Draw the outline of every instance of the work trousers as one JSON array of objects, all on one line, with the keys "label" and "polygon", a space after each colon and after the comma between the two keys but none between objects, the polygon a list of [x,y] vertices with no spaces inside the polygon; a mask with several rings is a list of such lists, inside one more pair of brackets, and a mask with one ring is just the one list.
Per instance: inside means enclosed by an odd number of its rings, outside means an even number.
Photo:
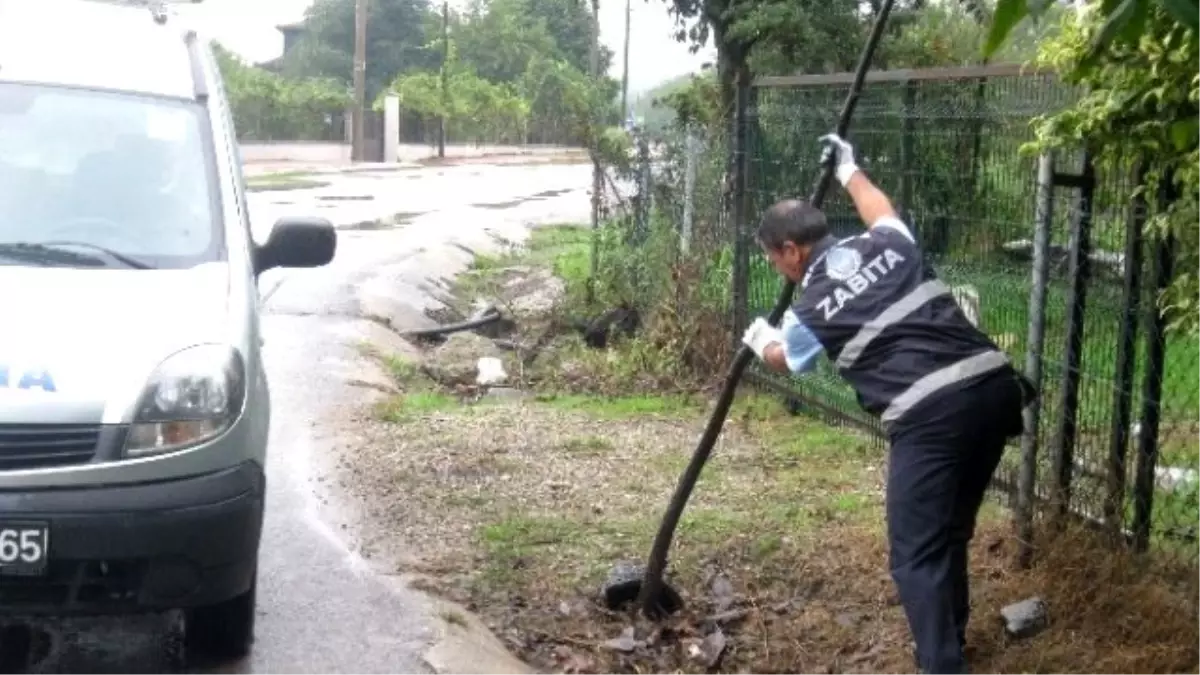
[{"label": "work trousers", "polygon": [[968,548],[986,489],[1000,460],[1007,440],[1021,431],[1022,390],[1013,371],[1005,369],[950,392],[941,393],[913,409],[889,431],[890,445],[886,506],[891,571],[914,638],[918,663],[924,673],[967,673],[963,650],[969,613]]}]

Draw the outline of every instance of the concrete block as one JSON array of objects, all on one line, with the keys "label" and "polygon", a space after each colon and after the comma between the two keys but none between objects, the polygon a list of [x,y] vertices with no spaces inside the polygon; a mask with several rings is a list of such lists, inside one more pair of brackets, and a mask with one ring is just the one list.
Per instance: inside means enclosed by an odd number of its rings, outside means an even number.
[{"label": "concrete block", "polygon": [[1001,617],[1004,623],[1006,633],[1012,638],[1027,638],[1040,632],[1048,626],[1048,609],[1044,601],[1036,596],[1007,606],[1000,610]]}]

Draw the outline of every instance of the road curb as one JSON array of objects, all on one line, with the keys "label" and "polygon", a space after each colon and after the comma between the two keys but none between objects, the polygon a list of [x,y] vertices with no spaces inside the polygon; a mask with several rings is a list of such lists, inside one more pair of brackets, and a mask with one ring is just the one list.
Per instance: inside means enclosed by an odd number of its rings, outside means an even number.
[{"label": "road curb", "polygon": [[423,658],[428,666],[436,673],[493,674],[509,674],[530,675],[539,672],[512,654],[479,618],[456,603],[431,596],[430,602],[438,636],[432,646],[424,652]]}]

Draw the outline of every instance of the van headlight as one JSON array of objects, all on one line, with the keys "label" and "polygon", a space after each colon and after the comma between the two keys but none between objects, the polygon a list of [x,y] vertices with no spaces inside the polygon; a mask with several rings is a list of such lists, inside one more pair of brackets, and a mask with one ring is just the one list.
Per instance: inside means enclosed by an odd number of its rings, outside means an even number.
[{"label": "van headlight", "polygon": [[222,433],[232,424],[241,409],[245,393],[244,363],[236,350],[224,345],[199,345],[176,353],[161,363],[150,378],[141,397],[125,446],[125,456],[135,457],[176,450],[201,443]]}]

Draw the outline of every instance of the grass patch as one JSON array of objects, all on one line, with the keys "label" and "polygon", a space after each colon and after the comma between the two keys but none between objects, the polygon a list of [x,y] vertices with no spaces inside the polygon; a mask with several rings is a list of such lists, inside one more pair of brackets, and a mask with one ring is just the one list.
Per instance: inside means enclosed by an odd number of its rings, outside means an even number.
[{"label": "grass patch", "polygon": [[300,171],[284,171],[250,176],[245,179],[247,190],[251,192],[276,191],[317,188],[327,186],[328,182],[311,178],[311,174]]},{"label": "grass patch", "polygon": [[441,618],[448,624],[457,626],[463,628],[467,627],[468,623],[465,617],[462,613],[452,610],[445,610],[440,613]]},{"label": "grass patch", "polygon": [[578,278],[584,284],[589,268],[588,230],[574,225],[545,225],[533,229],[524,245],[513,247],[498,253],[478,253],[469,268],[455,280],[453,294],[463,302],[469,303],[478,297],[487,297],[504,302],[504,296],[521,296],[523,288],[509,288],[508,283],[523,281],[528,275],[527,267],[550,272],[567,281],[569,288],[575,284],[571,279]]},{"label": "grass patch", "polygon": [[694,415],[701,410],[695,399],[683,396],[659,395],[621,396],[607,397],[566,394],[562,395],[550,394],[536,397],[539,403],[562,410],[578,411],[603,419],[627,419],[646,416],[669,416]]},{"label": "grass patch", "polygon": [[[670,494],[706,420],[703,403],[672,397],[615,397],[559,396],[550,401],[527,400],[504,408],[459,409],[403,428],[380,427],[390,438],[355,452],[369,456],[372,446],[387,449],[377,469],[362,472],[376,487],[363,495],[374,511],[393,521],[429,567],[443,571],[437,590],[482,611],[489,623],[520,639],[521,656],[545,671],[559,671],[564,652],[586,660],[583,672],[703,672],[674,639],[624,655],[601,645],[619,634],[632,619],[598,610],[593,602],[597,589],[616,560],[644,561]],[[706,631],[708,617],[719,611],[711,586],[714,575],[724,576],[733,588],[733,605],[746,619],[723,626],[731,647],[721,672],[909,672],[907,627],[887,571],[882,505],[883,453],[864,435],[786,414],[773,396],[742,394],[679,524],[668,566],[671,583],[685,594],[686,610],[672,623],[684,633]],[[1196,660],[1196,622],[1189,618],[1187,576],[1149,576],[1111,567],[1112,553],[1066,554],[1051,541],[1039,541],[1038,569],[1021,573],[1012,572],[1009,511],[988,504],[972,553],[976,620],[970,629],[974,670],[1012,672],[1086,670],[1090,665],[1101,672],[1173,670]],[[1046,597],[1059,618],[1046,636],[1016,646],[1004,643],[991,617],[1004,605],[1034,594]],[[1140,629],[1159,614],[1173,618],[1156,632]],[[1133,619],[1113,622],[1114,611]]]},{"label": "grass patch", "polygon": [[378,404],[376,413],[381,420],[393,423],[406,423],[431,412],[451,409],[459,406],[457,399],[442,393],[426,391],[418,391],[394,396]]},{"label": "grass patch", "polygon": [[613,452],[615,448],[611,441],[600,436],[586,436],[567,439],[562,445],[562,449],[568,454],[580,456],[601,456]]},{"label": "grass patch", "polygon": [[421,371],[420,364],[413,360],[394,356],[384,356],[383,360],[390,374],[396,383],[406,388],[426,388],[433,384]]}]

